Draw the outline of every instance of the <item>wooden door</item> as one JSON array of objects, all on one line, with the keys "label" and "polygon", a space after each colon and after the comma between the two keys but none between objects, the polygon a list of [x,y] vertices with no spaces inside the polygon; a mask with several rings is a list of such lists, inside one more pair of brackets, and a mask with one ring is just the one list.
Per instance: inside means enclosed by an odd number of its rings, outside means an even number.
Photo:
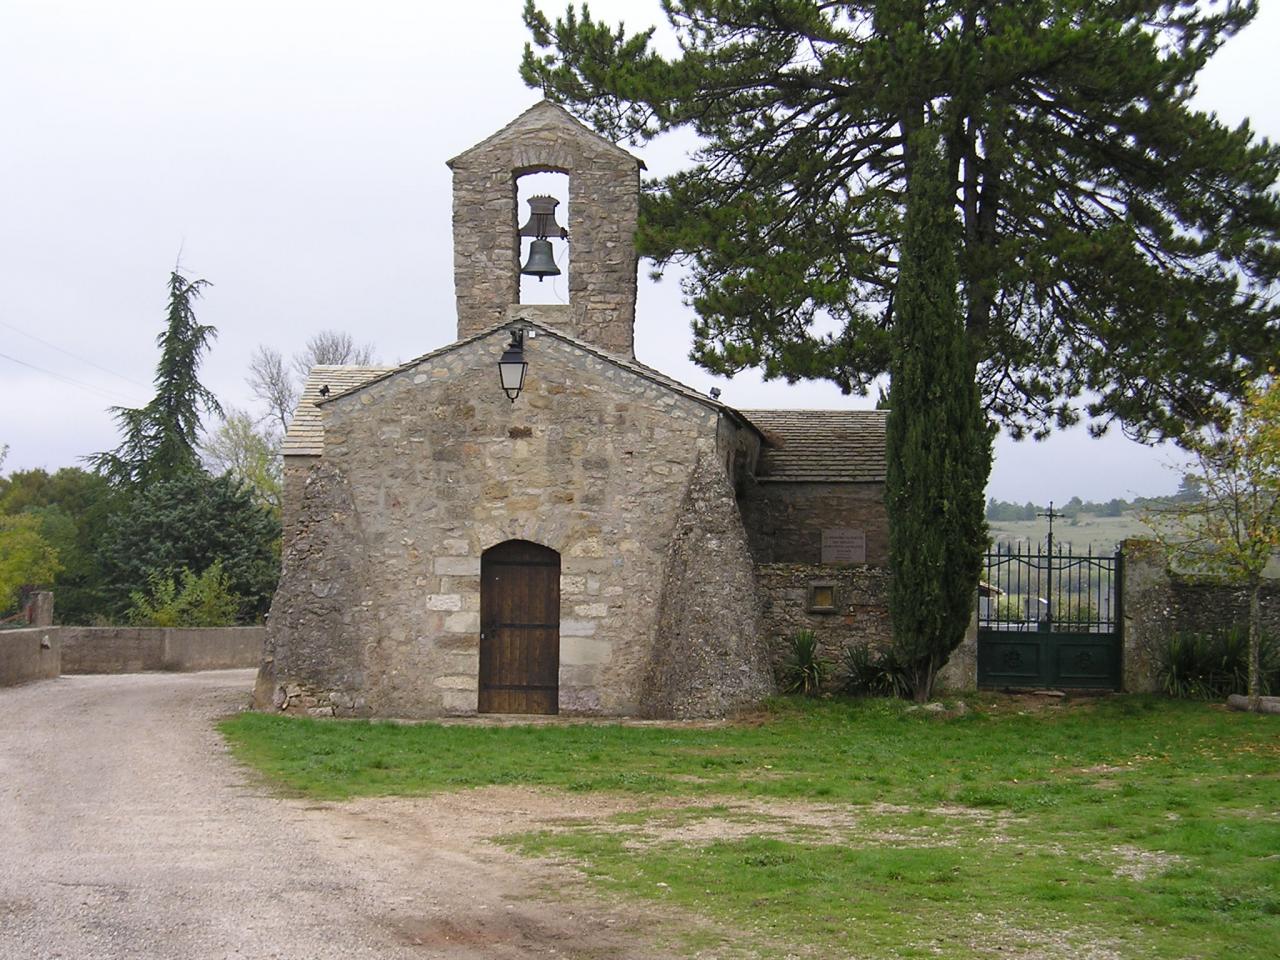
[{"label": "wooden door", "polygon": [[481,628],[478,711],[496,713],[554,714],[558,712],[559,630],[560,604],[559,592],[560,556],[555,550],[526,541],[514,540],[493,546],[481,556]]}]

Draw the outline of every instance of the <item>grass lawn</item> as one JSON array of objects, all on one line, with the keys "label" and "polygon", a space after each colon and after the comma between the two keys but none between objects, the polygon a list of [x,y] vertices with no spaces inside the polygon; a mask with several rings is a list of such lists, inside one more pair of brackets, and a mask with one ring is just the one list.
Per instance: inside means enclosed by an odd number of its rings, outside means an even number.
[{"label": "grass lawn", "polygon": [[626,812],[596,820],[546,824],[546,829],[503,839],[528,854],[569,859],[608,891],[682,907],[740,933],[734,945],[744,956],[1221,958],[1271,960],[1280,955],[1280,719],[1227,712],[1212,705],[1120,696],[1045,707],[982,696],[965,716],[928,715],[894,701],[778,701],[746,723],[706,727],[540,724],[511,727],[318,721],[243,713],[221,725],[236,755],[291,793],[332,800],[361,795],[411,795],[497,784],[626,795]]}]

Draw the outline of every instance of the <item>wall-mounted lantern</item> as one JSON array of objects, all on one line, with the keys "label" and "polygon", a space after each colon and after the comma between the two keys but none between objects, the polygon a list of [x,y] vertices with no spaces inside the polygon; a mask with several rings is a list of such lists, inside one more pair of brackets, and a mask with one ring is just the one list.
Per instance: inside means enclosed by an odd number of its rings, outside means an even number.
[{"label": "wall-mounted lantern", "polygon": [[524,332],[514,328],[511,332],[511,339],[498,363],[501,387],[513,404],[522,390],[528,364],[523,355]]}]

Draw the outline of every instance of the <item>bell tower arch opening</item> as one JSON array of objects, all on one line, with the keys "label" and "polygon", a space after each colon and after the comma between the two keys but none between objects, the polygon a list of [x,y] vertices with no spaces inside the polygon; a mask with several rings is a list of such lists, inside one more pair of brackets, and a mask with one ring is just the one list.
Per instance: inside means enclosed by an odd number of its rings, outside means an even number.
[{"label": "bell tower arch opening", "polygon": [[569,274],[571,258],[567,225],[569,221],[569,175],[563,171],[535,170],[516,174],[518,260],[520,267],[518,303],[523,304],[569,304],[571,287]]}]

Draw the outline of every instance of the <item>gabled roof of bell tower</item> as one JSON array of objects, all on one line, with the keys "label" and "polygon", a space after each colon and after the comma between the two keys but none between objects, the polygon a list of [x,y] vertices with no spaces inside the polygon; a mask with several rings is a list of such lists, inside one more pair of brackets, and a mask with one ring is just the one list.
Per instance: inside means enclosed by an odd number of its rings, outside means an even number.
[{"label": "gabled roof of bell tower", "polygon": [[543,98],[499,130],[447,161],[447,165],[452,169],[466,164],[473,155],[485,153],[507,141],[520,141],[533,132],[556,131],[559,135],[573,138],[584,153],[603,153],[632,162],[640,169],[644,169],[643,161],[587,127],[562,107]]}]

